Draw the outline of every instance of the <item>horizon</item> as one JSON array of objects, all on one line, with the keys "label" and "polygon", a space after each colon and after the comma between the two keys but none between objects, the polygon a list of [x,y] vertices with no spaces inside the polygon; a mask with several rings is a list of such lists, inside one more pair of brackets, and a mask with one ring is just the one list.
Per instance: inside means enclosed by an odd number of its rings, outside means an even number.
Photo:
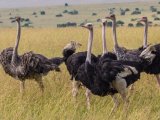
[{"label": "horizon", "polygon": [[49,6],[64,5],[66,3],[68,3],[70,5],[87,4],[93,4],[108,3],[123,3],[127,2],[125,3],[134,2],[147,2],[151,0],[111,0],[113,1],[107,0],[86,0],[88,1],[84,0],[79,1],[75,0],[53,0],[55,1],[51,0],[29,0],[25,1],[19,0],[0,0],[0,8],[15,8],[30,7],[44,7]]}]

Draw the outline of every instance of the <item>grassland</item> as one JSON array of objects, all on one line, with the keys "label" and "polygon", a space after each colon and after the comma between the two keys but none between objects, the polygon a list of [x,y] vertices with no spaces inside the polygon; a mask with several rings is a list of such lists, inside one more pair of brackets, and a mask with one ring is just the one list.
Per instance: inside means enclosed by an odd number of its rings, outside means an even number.
[{"label": "grassland", "polygon": [[[160,11],[160,4],[158,4],[158,0],[151,0],[153,1],[146,2],[126,3],[109,4],[81,5],[69,5],[68,7],[62,6],[52,6],[48,7],[32,8],[25,8],[5,9],[0,9],[0,21],[4,23],[0,23],[0,27],[12,27],[15,25],[11,23],[10,17],[19,16],[23,17],[24,18],[29,18],[32,24],[31,25],[31,26],[40,28],[51,27],[56,27],[58,23],[59,24],[60,24],[68,22],[76,22],[78,25],[82,23],[83,22],[91,22],[98,26],[99,26],[99,23],[97,21],[97,19],[105,18],[104,17],[109,14],[109,10],[110,8],[114,8],[116,9],[114,13],[117,15],[117,20],[121,20],[125,22],[124,26],[127,26],[129,22],[130,23],[133,23],[134,25],[138,22],[136,21],[131,21],[131,19],[139,18],[143,16],[147,16],[149,19],[149,21],[153,22],[153,25],[157,24],[159,25],[160,24],[159,21],[154,21],[154,19],[153,15],[156,17],[160,17],[160,13],[158,16],[156,12],[151,12],[150,10],[150,6],[155,6],[153,7],[157,8],[157,11]],[[70,15],[66,13],[63,13],[64,10],[69,10],[67,11],[74,10],[78,10],[79,14],[77,15]],[[126,11],[126,15],[122,16],[120,14],[120,8],[123,9],[129,8],[131,10],[127,12]],[[134,8],[139,8],[142,13],[138,15],[131,15],[131,13],[136,9]],[[40,11],[45,11],[46,13],[46,15],[40,15]],[[61,14],[64,16],[62,17],[56,17],[57,14]],[[96,16],[92,16],[92,13],[97,13],[97,15]],[[37,15],[32,15],[34,11],[35,13],[36,11]]]},{"label": "grassland", "polygon": [[[71,93],[71,84],[70,77],[68,73],[64,64],[61,67],[61,73],[56,73],[52,72],[44,78],[45,91],[42,97],[37,84],[33,81],[29,80],[26,81],[26,91],[24,96],[22,99],[19,90],[19,82],[5,74],[1,67],[0,70],[0,112],[0,120],[123,120],[122,116],[123,102],[119,95],[117,95],[119,99],[121,104],[116,113],[110,118],[107,118],[112,108],[113,104],[112,100],[110,96],[102,97],[92,96],[91,103],[91,110],[88,111],[86,108],[84,89],[81,89],[77,98],[77,102],[78,103],[74,104]],[[50,58],[54,56],[61,56],[62,50],[63,48],[69,41],[74,40],[80,42],[83,46],[77,51],[82,51],[86,50],[86,46],[87,42],[88,32],[82,28],[68,28],[64,29],[44,28],[41,29],[37,28],[22,28],[22,35],[19,50],[19,54],[29,51],[33,51],[36,53],[40,53]],[[159,89],[154,76],[148,75],[143,73],[140,80],[136,82],[135,86],[135,90],[130,98],[130,104],[128,112],[128,116],[127,120],[160,120],[160,89]],[[125,46],[128,48],[135,48],[139,47],[142,43],[143,35],[143,28],[128,28],[122,27],[118,29],[118,37],[120,45]],[[16,29],[10,28],[0,28],[0,41],[1,39],[0,51],[7,47],[15,45],[14,44],[16,33]],[[101,27],[96,27],[94,31],[94,38],[93,53],[100,54],[102,50],[101,45]],[[159,27],[150,27],[149,30],[149,43],[159,43],[160,35],[159,33],[160,29]],[[110,27],[107,31],[107,42],[109,50],[112,50],[112,46],[113,46],[111,34],[111,30]]]}]

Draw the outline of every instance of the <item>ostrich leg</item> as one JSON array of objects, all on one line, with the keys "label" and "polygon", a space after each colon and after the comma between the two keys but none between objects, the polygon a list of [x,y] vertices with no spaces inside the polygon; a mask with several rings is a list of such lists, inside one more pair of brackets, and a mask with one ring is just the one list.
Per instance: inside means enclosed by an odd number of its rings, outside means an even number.
[{"label": "ostrich leg", "polygon": [[20,93],[24,94],[22,93],[24,93],[25,85],[25,81],[23,80],[24,81],[20,81]]},{"label": "ostrich leg", "polygon": [[156,75],[157,81],[160,87],[160,74],[158,74]]},{"label": "ostrich leg", "polygon": [[113,114],[118,107],[119,105],[119,103],[116,96],[115,95],[111,95],[112,99],[114,103],[114,105],[109,115],[109,118],[112,114],[112,112]]},{"label": "ostrich leg", "polygon": [[90,107],[90,101],[91,91],[88,89],[86,89],[86,94],[85,92],[86,96],[87,108],[89,111]]},{"label": "ostrich leg", "polygon": [[42,93],[44,92],[44,85],[42,80],[42,76],[37,76],[35,79],[35,80],[38,84],[40,88]]},{"label": "ostrich leg", "polygon": [[78,89],[79,85],[78,81],[75,81],[75,78],[72,82],[72,95],[74,99],[75,103],[76,101],[76,97],[78,93]]}]

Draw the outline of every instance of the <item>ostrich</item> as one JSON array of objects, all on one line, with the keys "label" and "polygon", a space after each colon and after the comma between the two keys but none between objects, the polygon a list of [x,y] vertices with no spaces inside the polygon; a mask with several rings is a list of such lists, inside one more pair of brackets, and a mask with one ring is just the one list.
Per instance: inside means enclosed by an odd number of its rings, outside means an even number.
[{"label": "ostrich", "polygon": [[114,14],[112,15],[111,15],[105,18],[113,20],[112,21],[112,26],[113,36],[114,46],[114,50],[116,54],[118,60],[123,60],[132,61],[141,62],[142,60],[139,56],[146,46],[147,41],[144,41],[144,43],[143,47],[141,47],[137,49],[133,50],[129,50],[123,47],[120,47],[118,44],[116,30],[116,18]]},{"label": "ostrich", "polygon": [[23,93],[25,88],[25,80],[28,79],[35,79],[35,80],[39,85],[40,88],[42,92],[44,91],[44,87],[42,79],[42,76],[47,74],[50,71],[54,70],[58,71],[60,70],[57,65],[54,64],[49,61],[49,59],[48,59],[42,55],[38,54],[34,54],[31,50],[31,52],[28,52],[20,56],[18,54],[18,49],[20,38],[21,30],[20,23],[21,19],[20,17],[16,17],[14,21],[18,22],[17,23],[18,32],[17,33],[17,40],[16,40],[14,48],[10,47],[5,49],[1,52],[0,61],[5,72],[5,73],[18,80],[20,80],[20,92]]},{"label": "ostrich", "polygon": [[111,112],[112,113],[118,106],[118,102],[115,96],[115,93],[120,93],[120,94],[125,102],[125,108],[127,108],[128,102],[128,100],[126,90],[128,86],[132,84],[140,78],[140,73],[143,69],[143,67],[140,63],[132,61],[126,61],[110,60],[106,60],[102,62],[99,62],[95,64],[92,63],[91,54],[92,45],[93,39],[93,25],[89,23],[83,26],[83,27],[88,29],[89,31],[89,37],[88,42],[87,55],[85,63],[80,66],[77,73],[76,80],[79,81],[88,89],[86,93],[87,101],[87,106],[89,109],[90,105],[90,92],[94,94],[94,95],[103,96],[111,95],[115,104]]},{"label": "ostrich", "polygon": [[[76,100],[76,97],[78,93],[78,89],[81,84],[81,83],[75,80],[75,76],[77,75],[77,71],[78,69],[85,61],[87,53],[85,50],[85,52],[81,52],[75,53],[76,52],[76,48],[80,47],[82,45],[79,43],[77,43],[73,41],[72,41],[66,45],[63,50],[63,54],[64,58],[63,58],[68,71],[71,76],[71,78],[70,78],[72,81],[72,94],[75,100]],[[92,57],[93,62],[97,62],[98,60],[98,58],[94,55],[93,54],[91,55]]]},{"label": "ostrich", "polygon": [[[157,45],[152,45],[148,47],[142,52],[140,56],[144,59],[148,60],[149,62],[148,66],[147,64],[144,70],[144,72],[146,72],[148,74],[154,74],[156,76],[157,80],[157,81],[160,87],[160,44],[155,44]],[[145,27],[144,28],[144,37],[145,41],[147,41],[148,33],[148,21],[147,17],[141,17],[143,18],[139,21],[144,22]],[[147,44],[147,43],[148,42],[144,43]]]},{"label": "ostrich", "polygon": [[108,52],[106,45],[106,27],[107,19],[102,19],[102,46],[103,50],[102,54],[99,58],[99,62],[101,62],[106,59],[116,60],[117,58],[115,54],[111,52]]}]

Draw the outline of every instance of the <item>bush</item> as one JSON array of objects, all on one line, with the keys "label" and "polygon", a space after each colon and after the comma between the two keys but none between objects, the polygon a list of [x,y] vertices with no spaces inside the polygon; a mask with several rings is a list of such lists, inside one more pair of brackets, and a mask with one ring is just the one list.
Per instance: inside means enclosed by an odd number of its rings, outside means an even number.
[{"label": "bush", "polygon": [[142,23],[138,22],[136,25],[136,27],[143,27],[144,25]]},{"label": "bush", "polygon": [[131,22],[130,24],[129,22],[128,27],[134,27],[134,26]]},{"label": "bush", "polygon": [[157,11],[157,14],[160,14],[160,11]]},{"label": "bush", "polygon": [[136,15],[141,14],[141,11],[134,11],[130,14],[132,15]]},{"label": "bush", "polygon": [[77,15],[79,12],[76,10],[71,10],[73,11],[68,11],[68,14],[75,15]]},{"label": "bush", "polygon": [[45,11],[40,11],[41,16],[42,15],[45,15],[46,14]]},{"label": "bush", "polygon": [[57,14],[56,17],[63,17],[63,15],[61,14]]},{"label": "bush", "polygon": [[160,19],[160,18],[156,17],[154,19],[155,21],[159,21]]},{"label": "bush", "polygon": [[68,5],[69,7],[68,3],[65,3],[66,8]]},{"label": "bush", "polygon": [[98,14],[96,13],[92,13],[92,16],[96,16]]},{"label": "bush", "polygon": [[116,23],[119,27],[119,25],[122,26],[124,25],[124,22],[120,20],[119,19]]},{"label": "bush", "polygon": [[63,13],[67,13],[68,11],[69,10],[64,10]]},{"label": "bush", "polygon": [[126,12],[131,10],[128,8],[125,9]]}]

